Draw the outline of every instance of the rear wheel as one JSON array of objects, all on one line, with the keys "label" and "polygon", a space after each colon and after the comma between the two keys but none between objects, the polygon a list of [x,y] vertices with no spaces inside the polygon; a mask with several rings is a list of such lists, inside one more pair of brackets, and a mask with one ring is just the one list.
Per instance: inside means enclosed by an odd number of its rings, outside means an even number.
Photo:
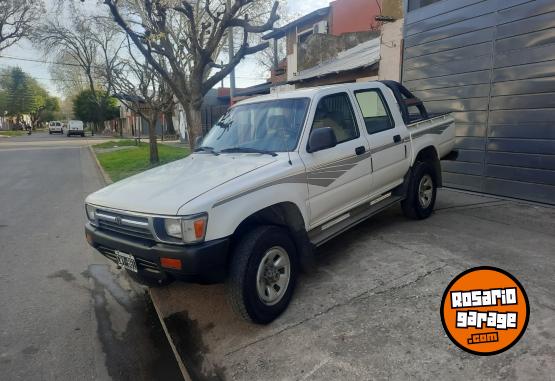
[{"label": "rear wheel", "polygon": [[437,189],[437,176],[433,164],[429,162],[417,162],[414,166],[408,189],[407,197],[402,203],[402,208],[405,215],[410,218],[417,219],[424,219],[428,217],[432,214],[435,204]]},{"label": "rear wheel", "polygon": [[295,285],[298,268],[298,261],[294,243],[285,229],[275,226],[259,226],[242,237],[234,251],[230,267],[230,273],[228,281],[228,290],[230,303],[235,312],[244,319],[259,324],[265,324],[269,323],[279,316],[287,307],[292,296]]}]

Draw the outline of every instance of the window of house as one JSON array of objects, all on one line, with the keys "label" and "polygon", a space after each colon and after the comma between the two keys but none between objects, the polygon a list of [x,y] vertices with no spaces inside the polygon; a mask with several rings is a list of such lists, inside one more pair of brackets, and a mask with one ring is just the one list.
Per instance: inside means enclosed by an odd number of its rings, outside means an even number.
[{"label": "window of house", "polygon": [[394,124],[389,111],[379,90],[364,90],[355,92],[355,97],[360,107],[365,123],[366,129],[369,134],[373,134],[393,128]]},{"label": "window of house", "polygon": [[409,12],[435,3],[442,0],[408,0],[408,10]]},{"label": "window of house", "polygon": [[319,102],[315,114],[312,129],[326,127],[332,128],[335,134],[338,144],[344,142],[357,138],[360,136],[356,123],[353,110],[347,93],[338,93],[324,97]]},{"label": "window of house", "polygon": [[313,36],[313,29],[309,29],[298,33],[298,43],[301,44],[305,42],[312,34]]}]

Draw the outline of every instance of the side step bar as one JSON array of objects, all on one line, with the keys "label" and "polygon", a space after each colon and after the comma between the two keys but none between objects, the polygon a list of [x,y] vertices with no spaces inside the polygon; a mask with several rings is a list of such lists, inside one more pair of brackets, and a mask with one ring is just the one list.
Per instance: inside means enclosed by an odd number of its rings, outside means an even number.
[{"label": "side step bar", "polygon": [[364,220],[376,214],[394,204],[401,201],[403,197],[394,195],[390,192],[370,201],[356,207],[334,219],[313,229],[308,232],[308,236],[311,243],[316,246],[319,246]]}]

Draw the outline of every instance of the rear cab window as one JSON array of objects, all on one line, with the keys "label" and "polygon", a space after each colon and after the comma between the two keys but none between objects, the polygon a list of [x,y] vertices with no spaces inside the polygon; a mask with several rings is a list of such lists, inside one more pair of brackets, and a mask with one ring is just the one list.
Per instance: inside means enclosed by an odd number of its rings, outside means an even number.
[{"label": "rear cab window", "polygon": [[391,114],[380,90],[378,89],[371,89],[367,90],[360,90],[355,92],[355,97],[362,113],[368,134],[373,134],[388,130],[395,127]]}]

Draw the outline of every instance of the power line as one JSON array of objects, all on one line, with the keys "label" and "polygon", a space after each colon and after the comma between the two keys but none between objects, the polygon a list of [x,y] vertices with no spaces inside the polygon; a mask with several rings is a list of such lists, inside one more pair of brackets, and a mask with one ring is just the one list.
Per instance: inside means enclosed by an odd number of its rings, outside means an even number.
[{"label": "power line", "polygon": [[[23,61],[28,62],[43,63],[55,65],[69,66],[78,67],[82,67],[82,65],[73,63],[58,62],[43,60],[27,58],[19,57],[15,57],[11,56],[1,55],[0,58]],[[97,65],[93,65],[91,66],[95,66]]]},{"label": "power line", "polygon": [[[42,80],[54,82],[78,82],[78,81],[67,79],[54,79],[50,78],[36,77],[29,74],[28,75],[30,78],[38,80]],[[12,75],[8,74],[0,74],[0,76],[5,77],[9,77]]]},{"label": "power line", "polygon": [[[0,58],[23,61],[27,62],[44,63],[53,65],[57,65],[77,67],[82,67],[82,65],[73,63],[58,62],[43,60],[27,58],[10,56],[0,55]],[[269,79],[262,76],[237,76],[236,74],[236,78],[257,80],[255,79]],[[100,68],[100,66],[94,65],[90,66]]]}]

